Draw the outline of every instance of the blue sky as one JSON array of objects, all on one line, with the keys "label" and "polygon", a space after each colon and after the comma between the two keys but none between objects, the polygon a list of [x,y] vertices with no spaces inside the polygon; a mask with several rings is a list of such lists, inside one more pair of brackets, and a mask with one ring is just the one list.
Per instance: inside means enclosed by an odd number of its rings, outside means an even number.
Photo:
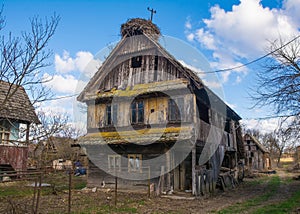
[{"label": "blue sky", "polygon": [[[43,70],[45,76],[52,76],[54,81],[46,86],[52,88],[54,93],[58,96],[74,94],[77,80],[81,77],[84,72],[85,62],[91,60],[93,65],[97,65],[97,61],[92,60],[95,55],[108,45],[120,41],[120,25],[130,18],[140,17],[148,19],[150,14],[146,7],[154,8],[157,12],[154,16],[153,22],[160,28],[163,35],[171,36],[196,49],[204,55],[210,64],[212,70],[216,70],[233,67],[250,61],[265,54],[268,45],[267,40],[274,40],[280,35],[287,40],[299,34],[300,22],[300,0],[287,0],[283,1],[275,0],[229,0],[223,1],[219,0],[165,1],[160,0],[152,1],[148,0],[140,1],[69,1],[57,0],[49,1],[3,0],[4,9],[3,13],[6,18],[6,31],[11,31],[16,35],[29,28],[29,18],[37,15],[42,18],[49,17],[54,13],[62,17],[54,36],[49,45],[54,54],[50,61],[53,65]],[[274,126],[275,120],[259,121],[252,119],[271,115],[271,107],[248,109],[254,103],[249,99],[250,87],[254,87],[256,70],[260,68],[258,63],[243,68],[217,74],[217,79],[210,83],[213,90],[223,90],[226,102],[244,118],[243,122],[250,128],[261,128],[270,131]],[[43,106],[60,111],[72,111],[71,99],[52,101]]]}]

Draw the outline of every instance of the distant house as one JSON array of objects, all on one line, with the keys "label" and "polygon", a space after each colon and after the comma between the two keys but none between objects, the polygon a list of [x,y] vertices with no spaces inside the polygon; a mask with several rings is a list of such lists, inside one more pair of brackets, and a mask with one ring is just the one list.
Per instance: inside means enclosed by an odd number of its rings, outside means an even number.
[{"label": "distant house", "polygon": [[270,154],[266,148],[253,136],[249,134],[245,134],[244,137],[244,141],[245,161],[245,165],[248,169],[253,170],[266,170],[271,168],[271,163]]},{"label": "distant house", "polygon": [[[29,126],[32,122],[38,124],[40,122],[25,90],[22,86],[11,84],[0,80],[0,169],[5,170],[9,169],[18,170],[25,170],[27,165],[28,150],[29,136]],[[27,128],[25,140],[19,140],[19,132],[21,124],[24,124]]]},{"label": "distant house", "polygon": [[130,20],[121,27],[122,38],[78,97],[79,101],[87,104],[87,135],[79,140],[81,144],[86,147],[91,160],[88,172],[88,185],[95,186],[111,185],[115,181],[114,176],[115,172],[123,179],[118,180],[118,187],[128,189],[145,188],[150,177],[156,189],[179,190],[187,190],[198,196],[205,189],[214,190],[222,166],[235,174],[243,146],[242,138],[239,126],[240,116],[206,86],[195,72],[184,66],[159,44],[160,30],[150,21],[138,18]]},{"label": "distant house", "polygon": [[67,137],[56,137],[52,136],[45,140],[39,142],[31,152],[30,157],[31,167],[39,168],[41,166],[52,167],[55,169],[59,169],[72,168],[73,162],[78,160],[84,165],[82,166],[87,166],[87,157],[86,155],[77,142],[77,140]]}]

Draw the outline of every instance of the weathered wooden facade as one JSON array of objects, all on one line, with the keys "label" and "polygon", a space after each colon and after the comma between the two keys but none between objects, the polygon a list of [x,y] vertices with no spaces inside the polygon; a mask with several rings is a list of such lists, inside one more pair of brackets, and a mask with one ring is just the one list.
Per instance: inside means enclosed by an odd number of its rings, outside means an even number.
[{"label": "weathered wooden facade", "polygon": [[150,178],[156,189],[161,191],[174,190],[191,190],[195,195],[203,193],[205,188],[214,191],[222,166],[232,173],[236,172],[238,160],[243,156],[243,145],[239,122],[241,118],[216,95],[204,85],[200,78],[191,70],[182,65],[160,45],[157,39],[159,35],[159,30],[152,22],[141,19],[133,19],[122,25],[121,32],[123,37],[93,77],[77,99],[87,104],[87,135],[78,140],[86,149],[91,161],[88,173],[88,185],[93,186],[106,186],[114,183],[114,174],[120,177],[118,184],[120,188],[144,188]]},{"label": "weathered wooden facade", "polygon": [[[32,105],[23,87],[12,84],[2,81],[0,81],[0,169],[4,170],[8,168],[16,170],[25,170],[27,166],[28,150],[29,128],[30,123],[40,123],[38,118]],[[25,141],[19,141],[19,130],[21,123],[28,127],[27,128],[25,139]]]},{"label": "weathered wooden facade", "polygon": [[271,168],[271,162],[270,155],[267,149],[254,137],[249,134],[245,134],[244,136],[244,140],[245,160],[245,166],[250,170],[267,170]]}]

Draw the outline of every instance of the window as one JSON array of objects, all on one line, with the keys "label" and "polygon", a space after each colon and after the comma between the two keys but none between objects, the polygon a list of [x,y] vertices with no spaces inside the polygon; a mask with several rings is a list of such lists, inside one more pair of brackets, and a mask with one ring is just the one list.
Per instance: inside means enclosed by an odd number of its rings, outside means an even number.
[{"label": "window", "polygon": [[140,68],[142,64],[142,56],[135,56],[137,57],[132,57],[131,60],[131,67],[134,68]]},{"label": "window", "polygon": [[106,125],[109,125],[107,126],[115,124],[116,126],[117,122],[117,117],[118,107],[115,103],[113,106],[109,104],[109,105],[106,106]]},{"label": "window", "polygon": [[129,154],[128,157],[128,171],[131,172],[141,172],[142,170],[142,155],[140,154]]},{"label": "window", "polygon": [[182,98],[177,98],[175,99],[170,99],[168,103],[168,120],[171,121],[181,121],[181,113],[183,113],[184,101],[184,99]]},{"label": "window", "polygon": [[6,145],[9,141],[10,135],[10,130],[7,122],[4,121],[0,123],[0,143],[6,143]]},{"label": "window", "polygon": [[131,105],[131,123],[134,124],[140,123],[144,123],[144,102],[142,101],[133,101]]},{"label": "window", "polygon": [[158,67],[158,56],[155,56],[154,61],[154,81],[157,81],[157,77]]},{"label": "window", "polygon": [[121,171],[121,156],[119,155],[108,155],[108,167],[109,171]]},{"label": "window", "polygon": [[228,120],[226,120],[225,127],[225,131],[229,133],[230,133],[230,121]]}]

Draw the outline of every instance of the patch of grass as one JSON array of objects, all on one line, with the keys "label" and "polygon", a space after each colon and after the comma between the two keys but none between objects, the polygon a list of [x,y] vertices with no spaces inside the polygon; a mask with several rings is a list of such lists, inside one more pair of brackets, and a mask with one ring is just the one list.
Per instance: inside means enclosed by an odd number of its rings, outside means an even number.
[{"label": "patch of grass", "polygon": [[86,187],[87,183],[86,180],[79,177],[75,177],[73,183],[73,189],[79,190],[77,189],[84,189],[82,188]]},{"label": "patch of grass", "polygon": [[296,192],[290,198],[280,203],[272,204],[259,208],[253,212],[254,214],[267,213],[278,214],[289,213],[299,206],[300,202],[300,190]]},{"label": "patch of grass", "polygon": [[25,196],[32,195],[33,193],[33,187],[29,187],[28,188],[27,183],[23,182],[21,183],[15,184],[17,183],[12,184],[12,183],[8,185],[2,185],[0,189],[0,199],[1,197],[14,196]]},{"label": "patch of grass", "polygon": [[[254,198],[241,203],[237,203],[222,210],[216,213],[222,214],[239,213],[247,210],[250,209],[250,208],[261,204],[267,200],[276,192],[279,187],[280,183],[280,178],[277,176],[272,176],[268,182],[267,192],[266,192],[263,194]],[[261,184],[261,180],[260,182],[257,184]]]},{"label": "patch of grass", "polygon": [[[83,214],[84,213],[137,213],[137,208],[131,207],[126,207],[128,206],[122,207],[116,207],[108,205],[101,205],[101,206],[90,208],[84,209],[86,210],[79,212]],[[75,213],[79,213],[77,212],[72,212]]]}]

